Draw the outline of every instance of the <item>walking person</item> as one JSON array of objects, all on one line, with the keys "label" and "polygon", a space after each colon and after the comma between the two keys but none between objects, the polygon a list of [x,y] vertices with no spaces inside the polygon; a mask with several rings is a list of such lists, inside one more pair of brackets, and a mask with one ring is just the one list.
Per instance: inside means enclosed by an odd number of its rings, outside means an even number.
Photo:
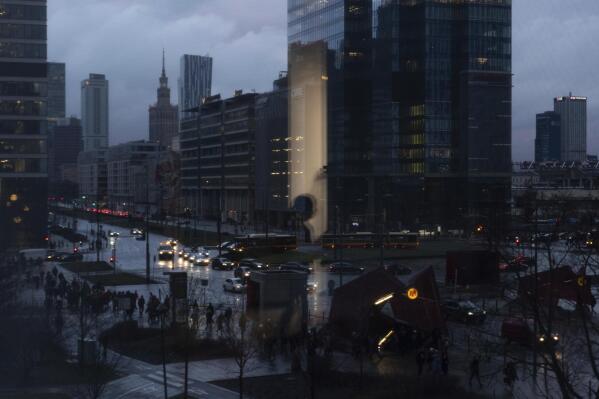
[{"label": "walking person", "polygon": [[139,312],[139,319],[142,319],[144,311],[145,305],[145,300],[143,295],[140,295],[138,300],[137,301],[138,308]]},{"label": "walking person", "polygon": [[207,329],[211,329],[213,320],[214,313],[214,309],[211,303],[210,302],[206,310],[206,317]]},{"label": "walking person", "polygon": [[478,357],[479,356],[475,356],[470,363],[470,371],[469,386],[472,387],[472,380],[474,379],[478,380],[479,388],[482,389],[482,384],[480,378],[480,361]]}]

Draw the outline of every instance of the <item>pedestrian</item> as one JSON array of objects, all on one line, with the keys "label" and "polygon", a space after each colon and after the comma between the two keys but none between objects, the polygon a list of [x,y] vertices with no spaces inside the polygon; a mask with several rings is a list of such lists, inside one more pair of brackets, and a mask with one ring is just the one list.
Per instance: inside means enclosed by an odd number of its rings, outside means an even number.
[{"label": "pedestrian", "polygon": [[230,332],[231,328],[232,313],[232,309],[231,307],[227,307],[227,308],[225,311],[225,320],[227,332]]},{"label": "pedestrian", "polygon": [[56,332],[58,335],[62,335],[62,331],[64,323],[62,312],[57,312],[55,318],[55,324]]},{"label": "pedestrian", "polygon": [[207,327],[210,328],[211,328],[214,314],[214,309],[211,303],[208,304],[206,311],[206,319]]},{"label": "pedestrian", "polygon": [[514,384],[517,379],[518,379],[515,364],[511,361],[506,364],[506,365],[504,369],[504,384],[505,382],[507,388],[510,393],[513,392]]},{"label": "pedestrian", "polygon": [[482,384],[480,378],[480,361],[478,357],[479,356],[475,356],[470,363],[470,371],[469,386],[472,387],[472,380],[475,379],[478,381],[479,386],[482,390]]},{"label": "pedestrian", "polygon": [[449,361],[448,354],[447,350],[444,350],[442,353],[441,363],[444,376],[447,376],[448,374]]},{"label": "pedestrian", "polygon": [[139,312],[139,318],[141,319],[143,315],[145,304],[145,300],[143,296],[142,294],[137,301]]},{"label": "pedestrian", "polygon": [[417,359],[418,372],[418,376],[421,376],[423,372],[424,365],[426,360],[426,357],[423,350],[420,350],[417,355],[416,361]]}]

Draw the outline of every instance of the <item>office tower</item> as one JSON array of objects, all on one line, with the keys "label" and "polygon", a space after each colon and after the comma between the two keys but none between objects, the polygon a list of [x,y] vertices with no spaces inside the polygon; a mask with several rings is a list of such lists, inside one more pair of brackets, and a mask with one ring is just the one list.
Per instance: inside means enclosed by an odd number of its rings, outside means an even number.
[{"label": "office tower", "polygon": [[168,79],[165,72],[165,66],[164,53],[163,51],[162,68],[162,73],[159,80],[160,84],[157,90],[157,103],[149,108],[149,137],[150,141],[159,143],[164,147],[171,147],[172,138],[178,134],[178,107],[171,105],[170,98],[171,91],[168,85]]},{"label": "office tower", "polygon": [[587,156],[587,98],[575,96],[571,94],[567,96],[559,97],[554,98],[554,112],[560,116],[561,120],[561,161],[585,161]]},{"label": "office tower", "polygon": [[[76,117],[57,119],[55,126],[49,131],[48,148],[48,177],[51,185],[61,180],[61,170],[64,165],[71,165],[77,163],[78,155],[82,150],[82,132],[81,121]],[[49,188],[52,192],[52,187]]]},{"label": "office tower", "polygon": [[536,127],[535,150],[535,162],[556,161],[561,160],[561,118],[559,114],[553,111],[548,111],[536,115]]},{"label": "office tower", "polygon": [[0,38],[2,42],[0,49],[0,94],[4,97],[0,106],[0,251],[9,248],[19,249],[46,245],[44,240],[47,230],[47,155],[46,151],[48,82],[47,75],[46,1],[34,1],[16,0],[0,4]]},{"label": "office tower", "polygon": [[61,118],[65,118],[66,110],[65,79],[66,69],[64,63],[48,62],[48,99],[47,108],[48,118],[51,123],[57,119]]},{"label": "office tower", "polygon": [[180,71],[178,83],[178,94],[179,120],[181,121],[186,118],[195,117],[196,114],[185,111],[200,106],[202,99],[211,95],[212,75],[212,58],[207,56],[190,55],[186,54],[180,57]]},{"label": "office tower", "polygon": [[[326,45],[322,78],[326,83],[326,115],[322,122],[326,128],[327,148],[325,174],[327,181],[328,230],[351,228],[374,231],[385,226],[389,229],[414,228],[434,225],[463,227],[485,217],[482,213],[498,209],[496,204],[508,204],[510,195],[511,153],[511,0],[453,2],[426,1],[338,0],[320,3],[308,0],[288,0],[288,23],[290,92],[302,94],[294,82],[294,72],[306,62],[293,54],[309,45]],[[291,123],[298,117],[291,112]],[[306,149],[316,147],[306,142]]]},{"label": "office tower", "polygon": [[104,74],[90,74],[88,79],[81,81],[81,107],[82,129],[83,150],[87,151],[99,149],[107,147],[109,142],[109,83]]}]

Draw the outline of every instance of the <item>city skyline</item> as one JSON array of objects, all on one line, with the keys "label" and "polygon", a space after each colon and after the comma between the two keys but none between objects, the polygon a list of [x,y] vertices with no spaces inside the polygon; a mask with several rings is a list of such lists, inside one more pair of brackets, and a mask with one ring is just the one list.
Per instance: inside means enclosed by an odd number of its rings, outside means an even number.
[{"label": "city skyline", "polygon": [[[116,100],[111,105],[111,138],[115,144],[142,138],[147,134],[147,107],[155,100],[155,68],[146,68],[160,63],[161,47],[167,48],[167,68],[173,81],[177,79],[179,57],[184,54],[210,55],[214,60],[213,94],[232,95],[235,89],[267,91],[280,70],[287,69],[286,34],[286,3],[276,0],[250,0],[240,13],[237,0],[219,2],[211,0],[200,4],[185,0],[166,5],[164,1],[147,4],[134,0],[123,6],[121,2],[88,0],[75,5],[58,0],[49,4],[49,61],[67,62],[67,115],[79,114],[78,82],[91,72],[105,73],[114,81],[112,94]],[[539,2],[514,1],[513,54],[514,91],[513,96],[513,139],[518,145],[513,148],[513,160],[532,160],[534,156],[535,115],[551,107],[554,97],[570,92],[589,98],[589,154],[599,153],[599,88],[584,77],[592,76],[598,44],[592,39],[599,34],[599,3],[577,0],[567,3],[556,0],[548,0],[539,8]],[[117,40],[128,44],[118,48],[111,47],[112,40],[101,40],[110,37],[127,37],[128,41]],[[87,15],[92,13],[106,17],[72,19],[77,15]],[[578,30],[564,30],[562,26],[576,26]],[[72,33],[82,29],[94,35]],[[157,45],[146,47],[148,41]],[[203,40],[189,40],[192,36]],[[132,32],[131,25],[139,28]],[[118,56],[101,56],[114,53]],[[108,18],[116,14],[119,18]]]}]

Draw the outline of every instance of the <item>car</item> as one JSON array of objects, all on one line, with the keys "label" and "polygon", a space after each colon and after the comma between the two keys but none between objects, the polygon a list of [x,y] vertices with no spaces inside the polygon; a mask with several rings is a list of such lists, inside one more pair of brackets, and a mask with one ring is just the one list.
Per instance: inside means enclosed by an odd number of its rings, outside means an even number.
[{"label": "car", "polygon": [[195,253],[197,254],[190,256],[190,261],[196,266],[209,266],[211,263],[211,258],[205,254],[203,253]]},{"label": "car", "polygon": [[268,265],[258,261],[259,260],[247,258],[240,261],[239,262],[239,266],[244,266],[249,268],[253,270],[264,270],[268,268]]},{"label": "car", "polygon": [[243,282],[242,279],[238,278],[227,278],[223,284],[223,290],[225,291],[241,293],[243,291],[245,287]]},{"label": "car", "polygon": [[515,342],[527,346],[535,344],[539,345],[543,347],[552,346],[556,344],[560,341],[560,336],[558,332],[553,332],[547,335],[543,334],[539,334],[534,339],[533,320],[515,317],[509,317],[503,320],[501,328],[501,336],[509,342]]},{"label": "car", "polygon": [[329,265],[328,271],[331,273],[344,274],[360,274],[364,272],[364,268],[355,266],[348,262],[335,262]]},{"label": "car", "polygon": [[388,263],[390,264],[385,264],[384,267],[386,271],[395,275],[408,275],[412,273],[412,269],[408,267],[395,263]]},{"label": "car", "polygon": [[245,266],[238,266],[234,271],[234,276],[239,278],[248,279],[251,273],[251,269],[249,267]]},{"label": "car", "polygon": [[158,251],[158,256],[159,260],[173,260],[174,256],[174,252],[172,246],[165,244],[159,246]]},{"label": "car", "polygon": [[117,232],[112,231],[113,232],[111,232],[107,235],[110,237],[117,238],[121,235]]},{"label": "car", "polygon": [[218,258],[213,258],[212,261],[211,265],[213,270],[233,270],[235,267],[235,263],[232,261],[228,259],[220,257],[216,257]]},{"label": "car", "polygon": [[307,292],[312,293],[316,292],[318,285],[318,283],[316,282],[307,282],[306,284],[306,288]]},{"label": "car", "polygon": [[143,230],[142,230],[138,228],[135,228],[130,231],[131,235],[136,236],[140,236],[144,234]]},{"label": "car", "polygon": [[61,261],[62,258],[71,254],[64,252],[55,252],[57,253],[53,253],[49,254],[46,258],[46,261],[52,262],[56,262]]},{"label": "car", "polygon": [[289,262],[283,264],[279,266],[279,270],[284,271],[294,271],[303,272],[309,274],[313,271],[312,267],[307,266],[300,263],[294,262]]},{"label": "car", "polygon": [[60,258],[59,262],[78,262],[83,260],[83,255],[79,253],[72,253],[70,254],[66,254],[61,257]]},{"label": "car", "polygon": [[179,244],[177,240],[173,239],[170,239],[166,241],[167,246],[168,245],[171,246],[172,249],[177,250],[178,244]]},{"label": "car", "polygon": [[486,318],[486,311],[469,301],[444,301],[443,308],[448,319],[468,324],[472,323],[477,324],[483,324]]}]

